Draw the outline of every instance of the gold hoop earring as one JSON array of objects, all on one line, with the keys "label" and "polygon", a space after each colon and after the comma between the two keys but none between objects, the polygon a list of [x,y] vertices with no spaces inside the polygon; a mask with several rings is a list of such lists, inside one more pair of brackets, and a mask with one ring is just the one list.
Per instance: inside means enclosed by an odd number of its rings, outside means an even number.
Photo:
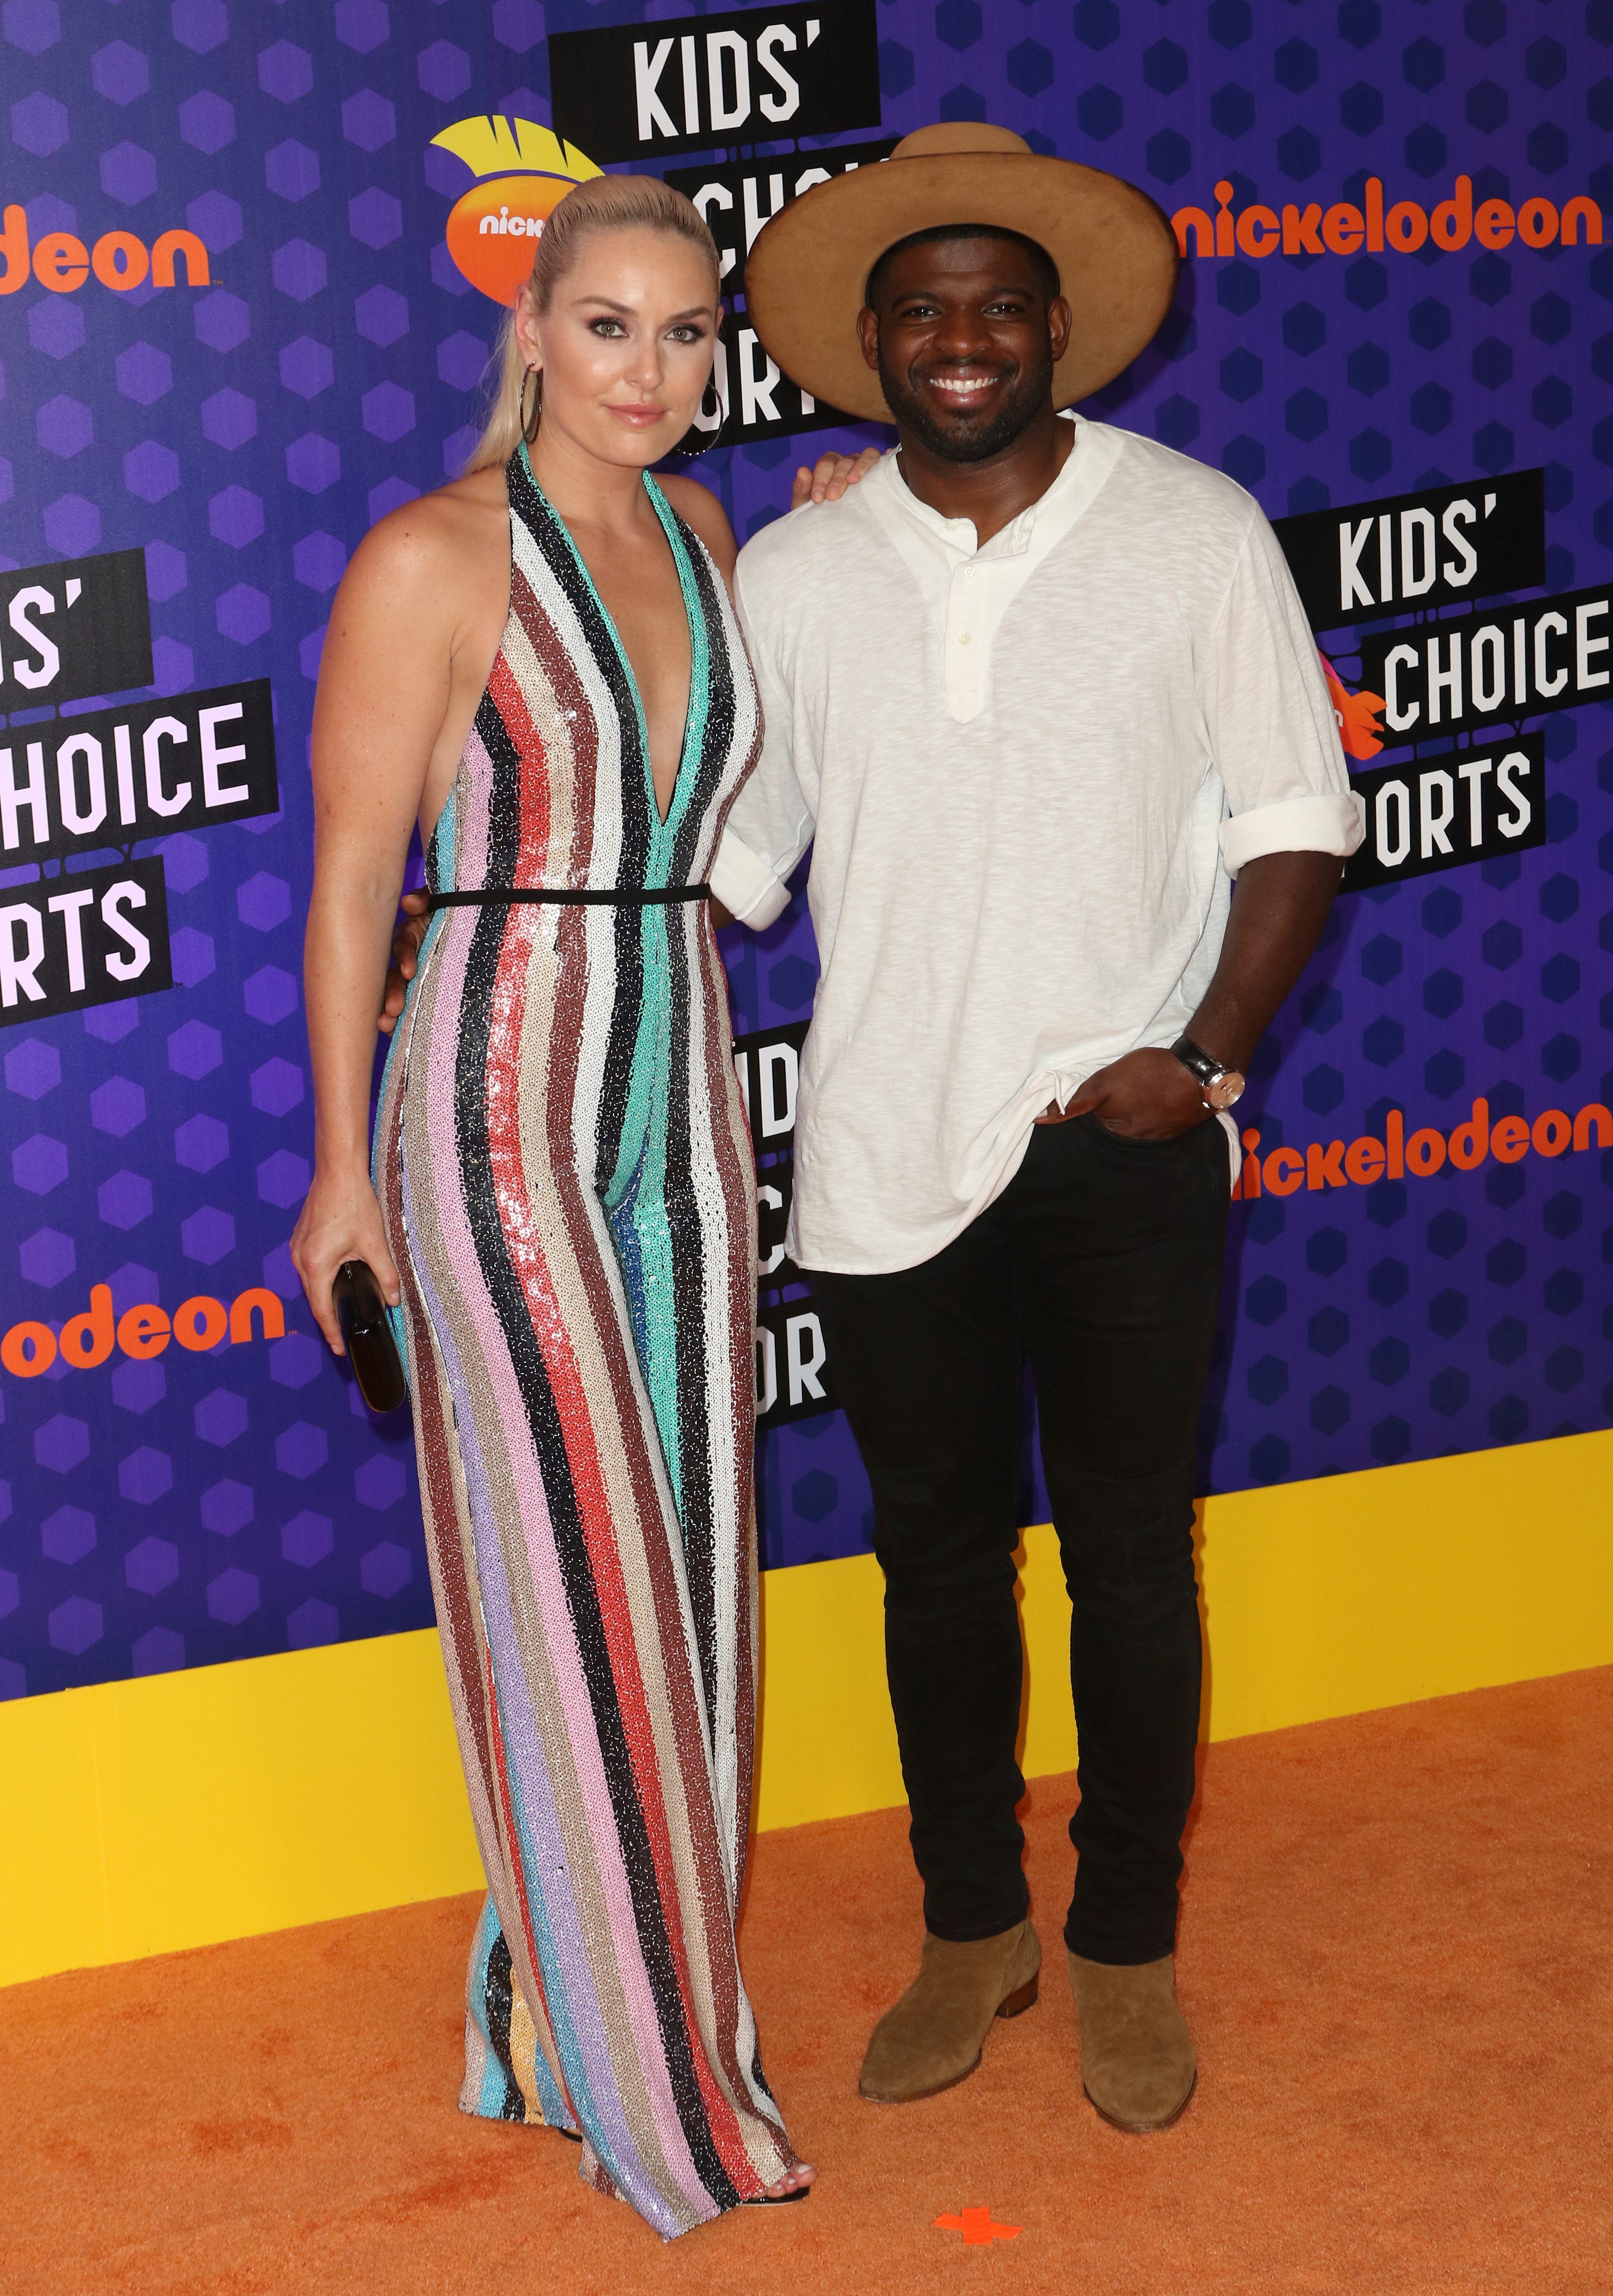
[{"label": "gold hoop earring", "polygon": [[[519,406],[522,439],[529,447],[535,442],[540,424],[542,397],[542,371],[537,365],[528,365],[522,387]],[[527,412],[527,385],[535,380],[531,416]]]}]

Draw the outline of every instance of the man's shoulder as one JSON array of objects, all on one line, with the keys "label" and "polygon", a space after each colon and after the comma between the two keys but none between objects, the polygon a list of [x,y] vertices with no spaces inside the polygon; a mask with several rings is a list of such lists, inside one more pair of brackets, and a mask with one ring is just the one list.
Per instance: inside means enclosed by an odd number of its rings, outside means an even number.
[{"label": "man's shoulder", "polygon": [[819,575],[837,578],[867,550],[874,525],[864,488],[878,477],[878,465],[867,480],[848,489],[839,501],[805,504],[774,520],[751,537],[738,553],[737,583],[747,602],[761,602],[791,595]]},{"label": "man's shoulder", "polygon": [[1166,515],[1194,541],[1222,537],[1237,549],[1263,514],[1254,497],[1229,476],[1163,444],[1117,426],[1096,426],[1116,455],[1113,475],[1130,519],[1138,510]]}]

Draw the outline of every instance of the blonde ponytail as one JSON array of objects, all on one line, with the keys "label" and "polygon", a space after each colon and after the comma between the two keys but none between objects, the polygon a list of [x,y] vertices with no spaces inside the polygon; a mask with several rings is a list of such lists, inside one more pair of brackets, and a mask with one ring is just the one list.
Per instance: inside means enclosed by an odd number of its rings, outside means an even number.
[{"label": "blonde ponytail", "polygon": [[[715,297],[721,262],[712,232],[688,197],[655,177],[601,175],[579,184],[564,196],[547,220],[538,241],[531,274],[523,291],[540,314],[548,310],[555,289],[577,259],[581,242],[590,232],[609,229],[650,228],[679,236],[696,246],[710,264]],[[506,464],[522,439],[521,403],[526,365],[514,330],[519,299],[501,321],[490,364],[493,379],[489,414],[478,443],[460,475]]]}]

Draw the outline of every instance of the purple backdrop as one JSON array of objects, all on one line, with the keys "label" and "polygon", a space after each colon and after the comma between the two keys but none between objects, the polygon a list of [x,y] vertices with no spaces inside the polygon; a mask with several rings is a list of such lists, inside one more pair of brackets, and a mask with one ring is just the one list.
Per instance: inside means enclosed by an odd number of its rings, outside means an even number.
[{"label": "purple backdrop", "polygon": [[[443,228],[472,175],[430,138],[478,111],[550,123],[547,36],[652,22],[673,90],[695,7],[506,0],[472,12],[407,0],[345,0],[317,12],[244,0],[3,0],[6,160],[4,259],[0,563],[20,569],[144,551],[156,696],[271,682],[280,809],[136,844],[164,860],[173,987],[30,1019],[26,990],[0,1016],[8,1186],[0,1324],[62,1329],[108,1283],[115,1309],[267,1288],[284,1302],[284,1336],[1,1371],[5,1481],[0,1488],[0,1696],[424,1625],[431,1617],[407,1423],[373,1421],[313,1333],[285,1253],[312,1145],[299,953],[311,854],[307,735],[325,617],[349,553],[371,521],[457,466],[497,313],[449,258]],[[1177,305],[1156,347],[1090,410],[1229,471],[1277,518],[1543,469],[1545,594],[1605,582],[1613,536],[1613,421],[1597,403],[1613,372],[1613,247],[1601,246],[1600,210],[1613,206],[1613,0],[1251,5],[1246,0],[842,2],[823,37],[876,44],[879,106],[802,145],[864,143],[937,118],[987,118],[1144,184],[1169,212],[1197,208]],[[1482,1095],[1491,1121],[1609,1101],[1613,734],[1589,655],[1582,704],[1458,734],[1460,753],[1540,733],[1530,846],[1343,897],[1324,945],[1259,1058],[1244,1119],[1273,1148],[1317,1146],[1316,1183],[1236,1206],[1225,1315],[1205,1436],[1205,1488],[1234,1489],[1605,1425],[1611,1154],[1595,1130],[1558,1156],[1551,1122],[1523,1157],[1457,1168],[1444,1145]],[[765,1435],[760,1462],[765,1561],[802,1562],[867,1545],[868,1491],[841,1417],[820,1411]],[[727,938],[737,1030],[768,1031],[806,1018],[816,964],[801,904],[765,936]],[[780,512],[800,453],[864,433],[788,437],[783,416],[699,464],[745,536]],[[1438,1134],[1442,1169],[1342,1185],[1329,1144],[1390,1134]],[[115,693],[33,701],[0,683],[15,787],[28,750]],[[207,283],[128,283],[172,230],[206,248]],[[88,848],[0,873],[4,900],[119,857]],[[1514,218],[1461,242],[1459,178]],[[794,188],[793,142],[726,147]],[[1347,690],[1359,684],[1360,623],[1324,634]],[[1449,738],[1370,758],[1370,770],[1447,756]],[[1027,1419],[1025,1515],[1043,1506]],[[75,272],[66,233],[106,268]]]}]

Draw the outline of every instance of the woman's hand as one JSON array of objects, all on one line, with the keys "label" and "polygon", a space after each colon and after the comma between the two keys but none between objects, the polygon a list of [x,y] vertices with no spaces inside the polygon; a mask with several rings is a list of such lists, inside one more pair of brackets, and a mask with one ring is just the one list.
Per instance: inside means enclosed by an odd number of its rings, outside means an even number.
[{"label": "woman's hand", "polygon": [[370,1267],[389,1306],[397,1306],[402,1297],[397,1270],[388,1246],[381,1210],[367,1173],[359,1168],[339,1172],[317,1168],[291,1242],[291,1255],[316,1321],[337,1357],[345,1353],[331,1292],[338,1268],[348,1260],[364,1260]]},{"label": "woman's hand", "polygon": [[858,484],[881,458],[880,450],[869,447],[855,456],[827,451],[810,471],[804,464],[797,469],[794,478],[791,504],[792,511],[804,505],[809,500],[815,504],[839,499],[849,487]]}]

